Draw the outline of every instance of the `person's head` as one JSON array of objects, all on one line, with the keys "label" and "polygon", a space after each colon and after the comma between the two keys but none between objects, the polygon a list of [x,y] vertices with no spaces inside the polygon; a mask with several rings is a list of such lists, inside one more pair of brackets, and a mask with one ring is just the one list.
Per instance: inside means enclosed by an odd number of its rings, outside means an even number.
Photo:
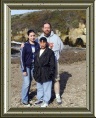
[{"label": "person's head", "polygon": [[40,48],[43,49],[47,48],[48,45],[47,40],[45,37],[41,37],[39,41],[40,41]]},{"label": "person's head", "polygon": [[29,41],[34,42],[35,40],[35,34],[34,30],[28,30],[27,34],[28,36]]},{"label": "person's head", "polygon": [[46,21],[43,25],[42,29],[44,33],[46,36],[50,35],[52,28],[51,24],[47,22]]}]

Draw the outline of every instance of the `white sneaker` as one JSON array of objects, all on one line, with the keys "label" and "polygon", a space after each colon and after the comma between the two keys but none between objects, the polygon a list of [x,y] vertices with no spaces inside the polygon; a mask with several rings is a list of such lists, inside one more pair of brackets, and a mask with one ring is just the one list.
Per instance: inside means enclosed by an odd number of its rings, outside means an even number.
[{"label": "white sneaker", "polygon": [[44,102],[41,104],[42,109],[43,108],[48,106],[48,103]]},{"label": "white sneaker", "polygon": [[62,101],[60,97],[59,97],[57,98],[56,99],[57,103],[60,104],[62,103]]}]

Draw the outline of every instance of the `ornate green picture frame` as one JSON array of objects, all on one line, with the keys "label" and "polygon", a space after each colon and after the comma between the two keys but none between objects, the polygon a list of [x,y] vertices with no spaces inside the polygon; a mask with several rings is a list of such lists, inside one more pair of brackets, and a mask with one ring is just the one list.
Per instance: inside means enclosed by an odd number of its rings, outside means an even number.
[{"label": "ornate green picture frame", "polygon": [[[1,73],[1,116],[4,117],[47,117],[51,116],[49,117],[94,117],[94,24],[94,0],[82,0],[84,1],[78,0],[45,0],[47,1],[41,0],[1,0],[1,51],[1,69],[0,67]],[[11,108],[10,105],[10,100],[11,80],[11,68],[10,70],[11,62],[11,21],[11,10],[15,10],[18,9],[61,9],[65,9],[63,10],[70,9],[70,10],[77,9],[81,9],[86,10],[86,18],[87,34],[86,53],[86,66],[87,72],[86,70],[87,88],[87,95],[86,93],[87,99],[86,98],[87,103],[86,108],[45,108],[47,109],[36,108],[32,109],[28,108]]]}]

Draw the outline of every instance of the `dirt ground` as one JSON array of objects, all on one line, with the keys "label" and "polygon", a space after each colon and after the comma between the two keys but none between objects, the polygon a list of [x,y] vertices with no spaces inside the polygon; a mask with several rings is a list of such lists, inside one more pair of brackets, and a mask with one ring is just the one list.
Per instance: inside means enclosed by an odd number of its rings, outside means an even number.
[{"label": "dirt ground", "polygon": [[[54,99],[53,95],[50,103],[48,107],[56,107],[54,108],[61,107],[68,107],[66,108],[73,107],[86,107],[86,49],[76,48],[65,48],[61,55],[59,62],[60,62],[60,92],[62,100],[62,104],[60,105],[57,104],[55,98]],[[21,94],[22,78],[22,74],[20,70],[20,59],[18,58],[14,58],[16,59],[12,59],[11,68],[11,89],[11,107],[27,107],[20,103],[21,98]],[[36,101],[36,83],[33,79],[30,90],[30,97],[32,104],[30,107],[38,107],[33,105],[35,101]]]}]

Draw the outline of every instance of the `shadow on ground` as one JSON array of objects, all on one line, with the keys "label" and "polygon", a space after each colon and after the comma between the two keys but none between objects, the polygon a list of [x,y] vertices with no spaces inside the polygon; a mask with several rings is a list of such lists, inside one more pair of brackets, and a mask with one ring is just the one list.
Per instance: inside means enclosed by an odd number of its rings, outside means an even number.
[{"label": "shadow on ground", "polygon": [[[68,79],[73,76],[69,73],[67,72],[61,72],[60,75],[60,96],[62,96],[62,94],[63,94],[67,84]],[[29,95],[29,100],[31,100],[36,96],[37,92],[36,90],[34,91],[32,91]],[[52,86],[52,96],[50,102],[51,104],[54,100],[55,98],[54,87],[54,83]]]},{"label": "shadow on ground", "polygon": [[29,94],[29,100],[32,100],[36,95],[37,94],[37,90],[33,91]]},{"label": "shadow on ground", "polygon": [[60,94],[62,97],[62,93],[63,94],[67,84],[68,79],[73,76],[69,73],[67,72],[62,72],[60,75]]},{"label": "shadow on ground", "polygon": [[[69,73],[67,72],[61,72],[60,75],[60,96],[62,96],[62,94],[63,94],[67,84],[68,79],[73,76]],[[50,102],[51,103],[54,101],[55,97],[54,89],[52,85],[52,96]]]}]

